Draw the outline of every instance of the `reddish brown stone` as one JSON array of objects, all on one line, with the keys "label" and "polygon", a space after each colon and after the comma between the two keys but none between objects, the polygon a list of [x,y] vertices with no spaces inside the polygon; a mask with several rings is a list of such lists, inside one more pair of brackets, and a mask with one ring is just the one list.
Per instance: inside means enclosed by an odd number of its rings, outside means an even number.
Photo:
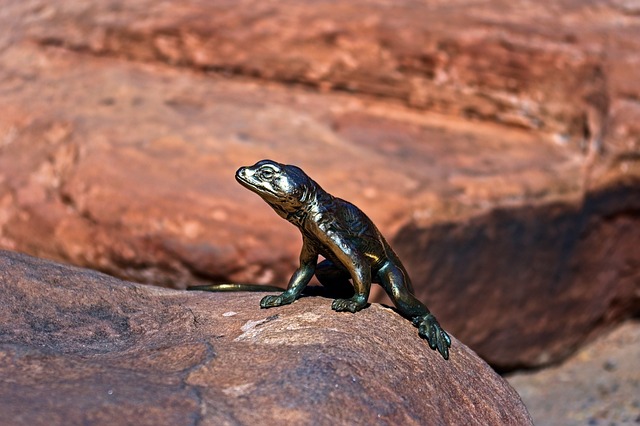
[{"label": "reddish brown stone", "polygon": [[[302,83],[315,87],[361,93],[401,100],[411,106],[471,117],[478,117],[534,129],[540,128],[578,138],[582,136],[586,117],[594,111],[598,129],[609,114],[607,67],[614,73],[626,73],[635,58],[623,58],[621,54],[632,52],[633,46],[628,40],[639,35],[640,25],[633,21],[624,28],[628,33],[612,39],[602,33],[619,30],[619,22],[629,13],[615,4],[592,5],[575,0],[565,1],[555,7],[540,7],[524,1],[508,1],[479,3],[468,0],[440,3],[378,1],[278,2],[246,3],[202,2],[192,1],[160,5],[149,0],[133,6],[126,2],[87,2],[81,6],[58,3],[49,4],[39,20],[25,28],[26,35],[42,44],[63,46],[80,51],[205,70],[219,71],[277,81]],[[592,27],[584,25],[595,13],[602,23]]]},{"label": "reddish brown stone", "polygon": [[507,369],[529,365],[540,365],[565,357],[589,337],[640,310],[640,254],[637,249],[640,238],[640,192],[637,180],[607,186],[606,190],[589,193],[584,200],[568,201],[540,205],[498,209],[465,221],[422,226],[414,224],[400,230],[394,241],[416,283],[419,297],[430,302],[442,322],[494,365]]},{"label": "reddish brown stone", "polygon": [[[10,114],[0,118],[8,132],[0,161],[3,208],[3,246],[99,269],[131,279],[180,287],[203,280],[284,282],[295,266],[300,243],[296,230],[278,219],[261,200],[238,186],[232,177],[236,168],[265,157],[298,164],[332,193],[357,203],[389,235],[413,217],[445,218],[477,211],[478,205],[520,195],[524,189],[537,199],[554,184],[560,193],[575,187],[580,164],[572,161],[574,153],[521,131],[509,131],[498,137],[491,126],[452,123],[443,118],[426,118],[404,108],[386,104],[369,105],[342,95],[325,95],[274,87],[261,88],[246,82],[232,82],[120,61],[84,58],[58,49],[39,49],[24,45],[6,50],[3,64],[18,77],[6,86]],[[21,73],[28,69],[38,77],[31,81]],[[509,184],[497,185],[506,173],[511,175]],[[499,148],[510,160],[494,157]],[[548,171],[538,170],[543,162]]]},{"label": "reddish brown stone", "polygon": [[289,306],[270,310],[259,309],[260,294],[217,294],[168,290],[125,282],[93,271],[74,268],[10,252],[0,251],[0,305],[0,408],[3,420],[15,425],[98,424],[231,424],[448,424],[532,424],[526,409],[513,389],[470,350],[454,338],[449,362],[444,360],[418,336],[414,327],[392,310],[374,305],[354,315],[332,312],[329,299],[306,297]]},{"label": "reddish brown stone", "polygon": [[[10,1],[0,15],[0,74],[0,246],[97,269],[127,279],[177,288],[213,281],[257,282],[284,285],[296,264],[301,240],[295,229],[277,218],[258,198],[237,186],[232,177],[235,169],[265,157],[298,164],[330,192],[355,203],[370,216],[405,259],[422,298],[460,338],[497,366],[535,365],[560,358],[601,327],[638,312],[637,279],[638,204],[624,204],[639,197],[640,88],[637,77],[640,24],[629,2],[613,0],[596,4],[575,0],[536,4],[529,2],[396,2],[361,0],[354,2],[224,2]],[[586,155],[581,139],[604,133],[604,155]],[[379,288],[371,300],[382,300]],[[563,312],[573,317],[555,320]]]}]

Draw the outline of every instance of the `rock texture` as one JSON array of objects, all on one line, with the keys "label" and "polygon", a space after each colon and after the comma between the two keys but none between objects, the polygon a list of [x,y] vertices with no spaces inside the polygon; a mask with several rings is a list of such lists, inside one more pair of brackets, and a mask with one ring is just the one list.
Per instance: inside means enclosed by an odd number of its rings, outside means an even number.
[{"label": "rock texture", "polygon": [[[581,135],[585,127],[603,125],[609,110],[609,86],[615,98],[638,92],[639,87],[632,74],[639,45],[632,37],[638,35],[637,10],[622,1],[589,2],[566,0],[549,5],[520,1],[477,2],[468,0],[419,2],[415,0],[403,2],[362,0],[346,3],[335,0],[318,3],[295,1],[265,1],[258,5],[245,1],[233,3],[191,1],[161,4],[147,0],[132,6],[123,1],[85,3],[81,5],[53,2],[34,10],[43,24],[27,27],[27,34],[42,44],[67,47],[79,51],[205,70],[221,71],[269,80],[301,83],[326,90],[341,90],[401,100],[411,106],[468,116],[481,117],[530,128],[544,128],[571,135]],[[594,25],[584,27],[584,22],[598,17]],[[605,37],[611,31],[620,32],[616,38]]]},{"label": "rock texture", "polygon": [[445,361],[420,338],[411,324],[389,309],[374,305],[354,316],[331,311],[329,300],[310,296],[282,309],[262,310],[257,307],[261,294],[217,294],[168,290],[126,282],[90,270],[78,269],[3,250],[0,254],[0,327],[0,407],[3,419],[15,425],[95,424],[172,424],[326,424],[532,424],[528,414],[515,391],[468,348],[454,338],[450,361]]},{"label": "rock texture", "polygon": [[508,380],[520,394],[529,409],[536,424],[557,426],[600,425],[637,425],[640,421],[640,324],[636,320],[625,323],[583,348],[561,365],[536,372],[518,373],[510,376]]},{"label": "rock texture", "polygon": [[466,221],[443,223],[436,226],[415,224],[401,229],[393,244],[400,248],[399,254],[419,281],[430,285],[421,285],[417,295],[430,302],[447,321],[452,330],[464,330],[465,342],[503,369],[511,369],[528,365],[541,365],[568,356],[588,337],[592,337],[633,313],[638,313],[640,302],[640,256],[638,243],[640,239],[640,192],[636,181],[608,185],[605,189],[588,193],[584,199],[539,205],[497,209]]},{"label": "rock texture", "polygon": [[[640,203],[640,84],[636,76],[640,52],[640,15],[632,2],[565,0],[548,4],[525,1],[390,1],[260,2],[162,2],[10,0],[0,10],[0,242],[1,247],[89,267],[127,279],[176,288],[213,281],[284,283],[296,265],[300,241],[295,229],[277,218],[259,199],[236,185],[233,170],[265,157],[300,165],[330,192],[355,203],[372,217],[406,262],[420,295],[450,330],[498,368],[538,365],[560,359],[603,327],[640,311],[638,235]],[[379,291],[371,300],[383,300]]]}]

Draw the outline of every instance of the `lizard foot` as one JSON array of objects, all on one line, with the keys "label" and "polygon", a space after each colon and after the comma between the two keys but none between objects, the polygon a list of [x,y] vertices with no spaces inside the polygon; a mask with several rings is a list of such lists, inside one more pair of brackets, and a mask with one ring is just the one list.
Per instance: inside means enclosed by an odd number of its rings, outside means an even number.
[{"label": "lizard foot", "polygon": [[430,313],[423,316],[420,316],[413,319],[413,324],[419,328],[419,334],[422,338],[426,338],[431,349],[437,350],[443,357],[446,361],[449,357],[449,349],[451,345],[451,341],[450,337],[442,328],[434,316]]},{"label": "lizard foot", "polygon": [[335,299],[332,304],[332,309],[339,312],[345,311],[349,311],[354,313],[362,309],[366,306],[366,299],[360,298],[357,295],[349,299]]},{"label": "lizard foot", "polygon": [[265,297],[261,299],[260,304],[261,308],[267,308],[280,306],[292,303],[295,299],[295,297],[287,297],[286,293],[276,296],[271,295]]}]

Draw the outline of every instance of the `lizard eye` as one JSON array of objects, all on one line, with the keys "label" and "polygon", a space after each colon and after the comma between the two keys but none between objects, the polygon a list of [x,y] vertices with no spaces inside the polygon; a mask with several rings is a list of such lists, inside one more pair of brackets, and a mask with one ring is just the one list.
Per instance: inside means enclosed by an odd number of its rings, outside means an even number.
[{"label": "lizard eye", "polygon": [[273,177],[274,173],[271,169],[262,169],[259,174],[260,178],[263,180],[269,180]]}]

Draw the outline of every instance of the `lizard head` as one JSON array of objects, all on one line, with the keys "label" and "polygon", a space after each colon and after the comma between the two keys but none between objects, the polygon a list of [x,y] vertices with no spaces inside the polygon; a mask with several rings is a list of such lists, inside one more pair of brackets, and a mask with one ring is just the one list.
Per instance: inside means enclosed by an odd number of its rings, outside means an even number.
[{"label": "lizard head", "polygon": [[300,168],[292,165],[287,165],[268,160],[262,160],[254,165],[239,168],[236,173],[236,180],[246,188],[257,194],[280,214],[285,216],[298,210],[305,206],[317,186]]}]

